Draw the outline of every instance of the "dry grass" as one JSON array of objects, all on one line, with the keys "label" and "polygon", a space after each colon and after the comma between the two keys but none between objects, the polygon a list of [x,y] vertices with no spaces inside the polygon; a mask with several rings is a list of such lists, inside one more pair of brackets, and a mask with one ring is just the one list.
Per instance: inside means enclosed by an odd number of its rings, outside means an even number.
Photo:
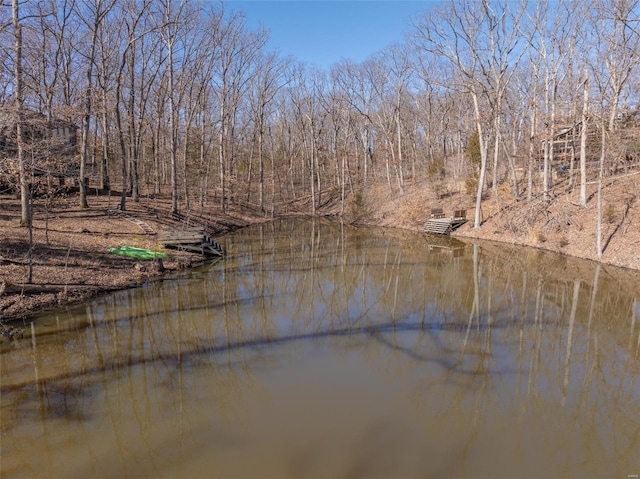
[{"label": "dry grass", "polygon": [[529,203],[523,200],[518,201],[503,191],[500,199],[491,194],[483,204],[483,211],[489,211],[481,228],[475,231],[469,223],[456,233],[464,236],[538,247],[577,257],[599,261],[603,263],[640,270],[640,204],[637,194],[640,174],[611,180],[603,192],[602,245],[604,254],[598,259],[596,244],[597,218],[596,185],[589,185],[588,195],[589,201],[585,207],[579,206],[578,190],[571,192],[558,188],[548,201],[538,197]]},{"label": "dry grass", "polygon": [[471,221],[455,232],[457,236],[530,246],[581,258],[599,261],[605,264],[640,270],[640,172],[608,179],[603,192],[602,246],[604,251],[602,257],[598,258],[596,247],[596,226],[597,222],[596,183],[588,184],[588,204],[584,207],[579,206],[578,188],[568,192],[566,181],[557,185],[548,200],[539,195],[530,202],[514,198],[510,187],[506,184],[499,186],[497,195],[489,189],[482,205],[482,226],[477,230],[473,228],[474,196],[466,193],[464,184],[447,185],[448,194],[440,198],[430,189],[428,180],[409,183],[402,189],[395,187],[392,192],[387,184],[372,185],[368,190],[367,203],[377,205],[368,218],[368,224],[419,230],[429,216],[429,208],[442,207],[448,215],[456,209],[467,209],[467,216]]}]

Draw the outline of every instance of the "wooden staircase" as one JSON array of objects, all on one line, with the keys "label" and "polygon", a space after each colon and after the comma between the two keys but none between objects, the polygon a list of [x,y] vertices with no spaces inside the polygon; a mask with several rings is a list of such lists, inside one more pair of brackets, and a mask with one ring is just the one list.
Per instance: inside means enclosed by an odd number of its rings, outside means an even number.
[{"label": "wooden staircase", "polygon": [[158,240],[164,247],[193,252],[202,254],[204,256],[224,256],[224,251],[221,245],[205,234],[203,230],[198,228],[188,228],[183,230],[158,233]]},{"label": "wooden staircase", "polygon": [[467,222],[466,215],[466,210],[455,210],[453,217],[445,217],[442,208],[436,208],[431,210],[431,217],[424,225],[421,230],[424,232],[431,234],[444,235],[448,235],[455,230]]},{"label": "wooden staircase", "polygon": [[421,230],[430,234],[447,235],[451,233],[452,229],[452,218],[432,218],[427,221]]}]

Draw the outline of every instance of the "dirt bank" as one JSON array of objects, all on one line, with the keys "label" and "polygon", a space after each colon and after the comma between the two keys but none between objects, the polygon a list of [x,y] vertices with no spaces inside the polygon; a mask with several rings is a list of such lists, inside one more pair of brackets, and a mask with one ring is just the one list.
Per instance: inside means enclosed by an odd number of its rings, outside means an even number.
[{"label": "dirt bank", "polygon": [[369,215],[364,222],[373,225],[396,227],[419,230],[427,219],[430,208],[441,207],[448,216],[458,209],[466,209],[470,221],[453,234],[462,238],[474,238],[533,247],[616,266],[640,270],[640,171],[606,179],[602,197],[602,233],[601,238],[602,256],[598,256],[596,247],[597,213],[597,184],[593,182],[587,185],[587,206],[579,206],[578,188],[569,186],[567,182],[558,184],[546,200],[542,195],[534,196],[530,202],[525,196],[516,199],[507,184],[503,185],[495,192],[489,190],[482,204],[482,226],[478,229],[473,229],[474,197],[464,192],[462,186],[451,186],[440,196],[419,185],[427,182],[417,182],[407,185],[403,191],[390,192],[387,186],[379,185],[371,190]]},{"label": "dirt bank", "polygon": [[156,233],[186,226],[203,225],[215,236],[266,219],[240,213],[225,215],[190,217],[171,215],[168,200],[143,198],[139,203],[130,202],[125,213],[118,212],[116,197],[96,196],[89,199],[90,209],[79,209],[77,197],[61,198],[48,205],[43,201],[35,201],[32,233],[33,250],[29,251],[29,229],[20,226],[20,202],[13,196],[5,195],[0,198],[0,334],[9,335],[6,323],[21,323],[36,313],[51,308],[87,299],[101,293],[125,288],[146,282],[151,278],[189,267],[201,260],[197,255],[175,251],[161,262],[139,260],[110,253],[108,249],[127,245],[154,250],[162,249],[158,243]]},{"label": "dirt bank", "polygon": [[476,238],[529,246],[616,266],[640,270],[640,182],[640,174],[634,173],[609,179],[602,196],[602,212],[600,246],[603,254],[598,255],[596,230],[598,218],[597,195],[597,184],[588,184],[588,203],[584,207],[579,205],[578,191],[557,190],[547,199],[540,196],[529,202],[524,200],[503,202],[493,199],[483,207],[486,219],[480,229],[475,230],[470,222],[456,233],[464,237]]}]

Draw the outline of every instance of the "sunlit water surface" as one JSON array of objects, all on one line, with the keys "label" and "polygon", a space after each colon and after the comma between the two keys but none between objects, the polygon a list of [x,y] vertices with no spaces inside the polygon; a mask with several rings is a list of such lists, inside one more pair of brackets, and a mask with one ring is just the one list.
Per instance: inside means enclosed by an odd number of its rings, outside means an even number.
[{"label": "sunlit water surface", "polygon": [[530,250],[483,244],[471,244],[414,233],[344,227],[328,222],[289,221],[247,228],[221,239],[228,253],[227,258],[204,268],[135,289],[115,293],[69,310],[48,314],[35,321],[34,336],[1,348],[1,421],[0,478],[266,478],[437,477],[628,478],[640,474],[640,295],[636,274]]}]

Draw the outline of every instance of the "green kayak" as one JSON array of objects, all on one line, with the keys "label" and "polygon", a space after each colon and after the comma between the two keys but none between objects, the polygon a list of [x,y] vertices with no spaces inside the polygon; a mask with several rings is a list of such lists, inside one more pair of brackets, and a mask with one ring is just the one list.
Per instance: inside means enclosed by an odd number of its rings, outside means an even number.
[{"label": "green kayak", "polygon": [[168,255],[164,253],[130,246],[124,246],[119,248],[110,248],[109,252],[125,256],[148,260],[159,258],[165,259],[168,258]]}]

